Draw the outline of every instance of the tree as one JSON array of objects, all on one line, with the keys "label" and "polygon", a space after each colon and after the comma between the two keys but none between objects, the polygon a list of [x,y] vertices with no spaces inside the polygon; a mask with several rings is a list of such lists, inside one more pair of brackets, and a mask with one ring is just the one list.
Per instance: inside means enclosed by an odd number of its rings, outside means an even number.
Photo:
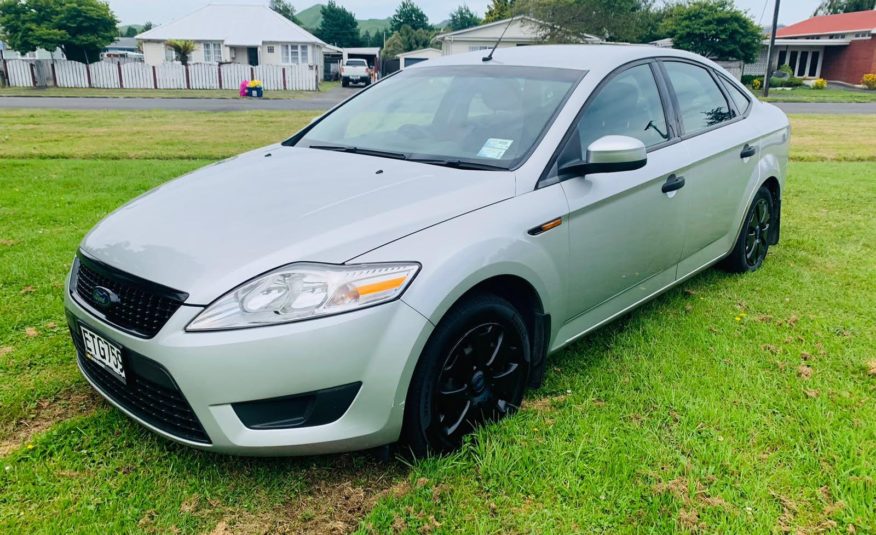
[{"label": "tree", "polygon": [[876,9],[876,0],[823,0],[813,15],[826,15],[846,13],[870,10]]},{"label": "tree", "polygon": [[325,42],[340,47],[353,47],[360,46],[361,40],[358,23],[353,13],[343,7],[338,5],[334,0],[329,0],[328,4],[321,7],[321,11],[322,19],[319,27],[316,31],[316,36]]},{"label": "tree", "polygon": [[184,65],[188,65],[189,58],[195,48],[195,42],[188,40],[167,40],[166,45],[172,49],[173,49],[180,62]]},{"label": "tree", "polygon": [[39,48],[51,51],[60,48],[69,60],[93,62],[99,60],[101,51],[116,39],[118,32],[118,21],[106,3],[96,0],[3,0],[0,4],[0,28],[2,28],[2,39],[13,49],[22,53],[32,52]]},{"label": "tree", "polygon": [[301,27],[301,22],[295,15],[295,8],[290,3],[285,0],[271,0],[269,8]]},{"label": "tree", "polygon": [[486,23],[494,22],[512,17],[513,9],[515,5],[515,0],[492,0],[485,13],[483,22]]},{"label": "tree", "polygon": [[124,32],[124,37],[134,37],[139,33],[136,26],[131,25],[127,27],[125,33]]},{"label": "tree", "polygon": [[731,0],[695,0],[669,7],[661,27],[667,37],[672,38],[674,47],[694,52],[716,60],[742,60],[746,62],[753,62],[759,54],[763,37],[761,29],[743,12],[735,8]]},{"label": "tree", "polygon": [[413,29],[409,26],[405,25],[397,32],[387,39],[386,45],[381,53],[381,57],[391,58],[396,56],[401,53],[425,48],[429,47],[435,34],[433,30],[429,29]]},{"label": "tree", "polygon": [[151,30],[154,26],[154,25],[151,21],[147,21],[143,26],[141,30],[141,32],[145,32]]},{"label": "tree", "polygon": [[653,0],[518,0],[514,10],[527,13],[545,24],[539,28],[543,40],[547,42],[573,42],[580,39],[583,34],[594,35],[608,41],[641,42],[651,37],[654,32],[656,12],[653,8]]},{"label": "tree", "polygon": [[480,18],[466,5],[461,5],[450,14],[449,25],[451,31],[457,31],[480,25],[481,21]]},{"label": "tree", "polygon": [[397,8],[390,20],[390,30],[394,33],[400,31],[403,26],[408,26],[413,30],[431,30],[432,28],[425,13],[411,0],[403,0]]}]

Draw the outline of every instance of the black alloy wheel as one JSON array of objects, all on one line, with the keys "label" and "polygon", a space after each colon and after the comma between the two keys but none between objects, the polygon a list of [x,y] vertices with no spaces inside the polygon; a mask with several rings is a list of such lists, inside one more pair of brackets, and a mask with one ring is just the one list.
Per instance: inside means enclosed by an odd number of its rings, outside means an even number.
[{"label": "black alloy wheel", "polygon": [[749,219],[746,229],[745,248],[744,250],[746,263],[751,267],[759,266],[765,258],[768,247],[768,241],[771,218],[771,208],[767,199],[763,198],[758,198],[753,206],[752,215]]},{"label": "black alloy wheel", "polygon": [[489,295],[482,295],[467,300],[456,306],[438,326],[426,346],[411,382],[405,417],[404,439],[416,456],[448,452],[458,448],[466,435],[485,422],[494,421],[514,412],[520,405],[527,384],[530,358],[530,339],[523,319],[518,311],[504,299]]},{"label": "black alloy wheel", "polygon": [[745,273],[757,270],[765,261],[770,244],[774,225],[776,220],[775,205],[771,192],[767,188],[762,186],[755,195],[747,212],[734,247],[728,255],[721,263],[721,267],[730,272],[737,273]]}]

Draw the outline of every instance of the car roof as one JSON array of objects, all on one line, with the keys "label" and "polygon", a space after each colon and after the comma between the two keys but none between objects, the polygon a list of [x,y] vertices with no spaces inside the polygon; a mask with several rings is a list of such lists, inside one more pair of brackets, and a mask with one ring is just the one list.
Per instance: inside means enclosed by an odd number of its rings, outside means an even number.
[{"label": "car roof", "polygon": [[539,45],[496,48],[492,61],[485,63],[482,58],[489,54],[489,50],[481,50],[463,54],[443,56],[416,64],[410,68],[423,68],[458,65],[492,65],[546,67],[585,70],[598,74],[607,74],[619,66],[632,61],[654,57],[675,57],[698,61],[713,67],[719,66],[702,56],[685,51],[648,45],[608,44],[582,44],[580,45]]}]

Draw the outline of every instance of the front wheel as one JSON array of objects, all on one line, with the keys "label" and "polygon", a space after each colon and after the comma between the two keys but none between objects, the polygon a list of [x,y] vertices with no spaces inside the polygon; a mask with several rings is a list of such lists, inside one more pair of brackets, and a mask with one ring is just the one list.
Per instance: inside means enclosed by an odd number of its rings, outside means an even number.
[{"label": "front wheel", "polygon": [[455,306],[439,324],[425,347],[413,376],[407,397],[402,438],[416,457],[449,452],[461,446],[464,437],[484,422],[496,420],[514,412],[521,403],[527,382],[530,358],[530,339],[522,315],[508,301],[492,295],[480,295],[468,299]]},{"label": "front wheel", "polygon": [[743,222],[742,228],[732,251],[722,262],[722,267],[728,271],[736,273],[744,273],[757,270],[763,263],[767,255],[774,217],[774,202],[771,192],[765,187],[761,187],[756,194]]}]

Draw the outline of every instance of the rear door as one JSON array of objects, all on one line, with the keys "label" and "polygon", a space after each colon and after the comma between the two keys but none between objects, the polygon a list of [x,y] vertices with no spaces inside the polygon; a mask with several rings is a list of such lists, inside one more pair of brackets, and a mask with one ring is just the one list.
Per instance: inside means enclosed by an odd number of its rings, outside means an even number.
[{"label": "rear door", "polygon": [[734,243],[739,227],[739,213],[741,205],[747,203],[746,193],[750,184],[757,179],[757,154],[760,150],[757,132],[745,120],[751,104],[746,94],[737,89],[735,97],[712,69],[695,62],[665,59],[661,61],[667,84],[671,91],[684,146],[688,153],[691,166],[685,172],[685,191],[687,206],[683,219],[685,239],[677,276],[682,277],[708,264],[727,253]]}]

